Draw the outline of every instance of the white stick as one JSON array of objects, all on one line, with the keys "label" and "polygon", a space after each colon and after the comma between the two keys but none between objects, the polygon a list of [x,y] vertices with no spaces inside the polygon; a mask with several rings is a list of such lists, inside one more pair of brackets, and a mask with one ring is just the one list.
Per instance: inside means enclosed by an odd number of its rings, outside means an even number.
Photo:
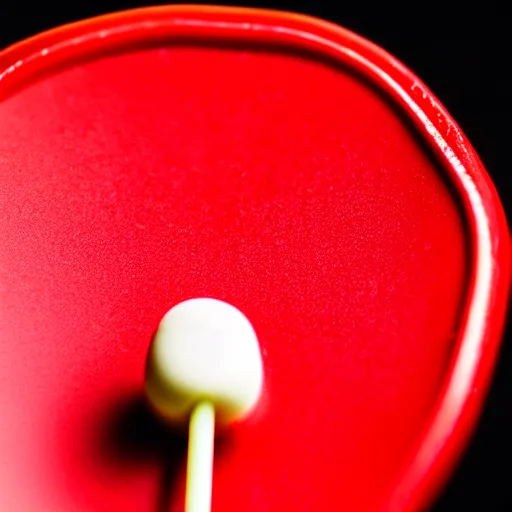
[{"label": "white stick", "polygon": [[198,404],[193,411],[190,418],[187,470],[186,497],[186,512],[210,512],[211,508],[213,464],[215,417],[215,412],[212,402],[204,401]]}]

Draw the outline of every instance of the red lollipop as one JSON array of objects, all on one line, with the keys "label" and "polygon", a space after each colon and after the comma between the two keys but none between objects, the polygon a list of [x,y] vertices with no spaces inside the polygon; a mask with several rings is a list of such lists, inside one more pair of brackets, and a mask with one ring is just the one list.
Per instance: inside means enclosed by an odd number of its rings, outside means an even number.
[{"label": "red lollipop", "polygon": [[[509,244],[506,223],[496,192],[469,142],[429,90],[409,71],[378,47],[339,27],[306,17],[266,11],[187,6],[145,9],[112,15],[64,27],[15,45],[0,53],[0,367],[0,509],[14,511],[183,510],[185,454],[179,441],[163,441],[156,425],[149,428],[147,445],[118,442],[132,423],[124,408],[142,396],[146,350],[163,314],[176,303],[198,296],[224,300],[243,311],[258,333],[265,371],[264,399],[255,414],[223,438],[215,452],[212,511],[345,510],[417,510],[430,505],[465,446],[482,405],[498,349],[508,290]],[[168,482],[162,483],[163,461],[167,461]]]}]

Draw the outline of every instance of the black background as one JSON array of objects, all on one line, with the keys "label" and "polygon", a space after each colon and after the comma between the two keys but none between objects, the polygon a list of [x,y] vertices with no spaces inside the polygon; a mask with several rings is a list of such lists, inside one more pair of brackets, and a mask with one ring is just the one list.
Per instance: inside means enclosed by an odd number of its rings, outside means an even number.
[{"label": "black background", "polygon": [[[333,21],[366,37],[392,53],[416,73],[434,92],[463,129],[482,159],[498,190],[510,223],[512,219],[511,167],[508,156],[511,150],[512,76],[508,69],[512,63],[509,53],[512,47],[508,42],[510,29],[505,12],[506,2],[473,2],[414,0],[407,3],[392,1],[371,2],[363,0],[343,0],[339,2],[220,2],[226,4],[281,9],[310,14]],[[452,480],[434,508],[435,512],[463,510],[499,511],[512,510],[512,472],[509,467],[512,456],[512,326],[507,329],[495,379],[480,424],[469,448]],[[0,0],[0,48],[41,31],[61,24],[112,11],[150,4],[142,2],[112,1],[94,2],[78,0],[72,3],[52,0],[38,3],[35,7],[26,1]],[[155,1],[151,4],[170,3]]]}]

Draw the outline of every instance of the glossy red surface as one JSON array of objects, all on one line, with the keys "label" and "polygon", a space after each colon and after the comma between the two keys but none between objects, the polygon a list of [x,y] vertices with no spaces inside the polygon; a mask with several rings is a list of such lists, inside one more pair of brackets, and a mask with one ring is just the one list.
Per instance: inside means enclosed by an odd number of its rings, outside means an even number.
[{"label": "glossy red surface", "polygon": [[496,353],[508,285],[508,236],[498,199],[470,145],[421,83],[383,52],[345,31],[300,17],[262,12],[187,7],[139,11],[93,21],[40,36],[0,54],[1,69],[22,62],[0,76],[0,415],[7,419],[0,426],[0,504],[12,511],[40,510],[149,511],[182,509],[184,454],[182,442],[166,440],[139,405],[146,348],[162,314],[177,302],[197,295],[230,301],[248,315],[260,336],[266,371],[266,393],[260,410],[219,443],[215,465],[213,510],[403,510],[428,504],[463,447],[478,412]]}]

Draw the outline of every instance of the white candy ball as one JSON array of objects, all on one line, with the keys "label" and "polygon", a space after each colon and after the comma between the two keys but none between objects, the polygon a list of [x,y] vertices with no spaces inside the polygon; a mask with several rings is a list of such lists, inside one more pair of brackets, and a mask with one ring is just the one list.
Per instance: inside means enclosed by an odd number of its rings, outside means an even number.
[{"label": "white candy ball", "polygon": [[186,425],[193,407],[202,400],[209,400],[214,404],[217,424],[223,426],[242,419],[249,414],[256,404],[261,394],[263,379],[262,359],[256,334],[248,319],[235,307],[216,299],[198,298],[183,302],[172,308],[162,319],[148,353],[145,380],[146,394],[153,408],[165,419],[175,425]]}]

